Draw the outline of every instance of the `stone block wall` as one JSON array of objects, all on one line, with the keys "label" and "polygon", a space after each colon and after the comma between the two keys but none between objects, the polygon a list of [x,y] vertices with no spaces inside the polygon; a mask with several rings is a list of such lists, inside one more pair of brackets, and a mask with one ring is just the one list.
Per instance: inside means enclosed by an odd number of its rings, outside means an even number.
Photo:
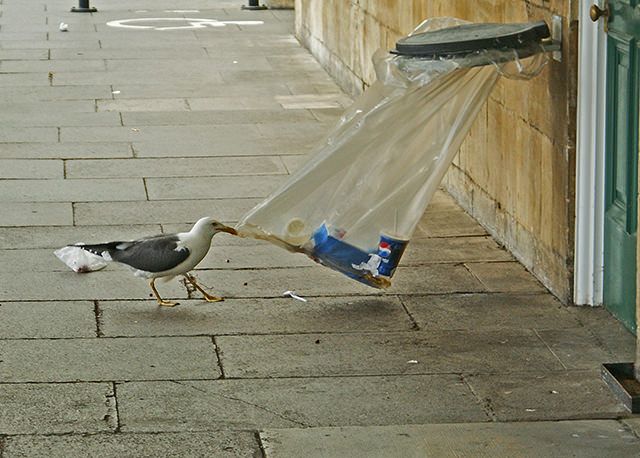
[{"label": "stone block wall", "polygon": [[452,16],[475,22],[526,22],[543,19],[550,25],[553,13],[563,17],[563,62],[551,61],[539,76],[529,81],[501,79],[475,123],[444,183],[451,194],[556,295],[567,303],[572,297],[574,212],[575,142],[576,134],[575,117],[577,85],[577,0],[296,0],[296,30],[298,37],[349,93],[357,95],[373,82],[375,77],[371,63],[372,54],[379,48],[392,49],[397,39],[405,35],[424,19],[439,16]]}]

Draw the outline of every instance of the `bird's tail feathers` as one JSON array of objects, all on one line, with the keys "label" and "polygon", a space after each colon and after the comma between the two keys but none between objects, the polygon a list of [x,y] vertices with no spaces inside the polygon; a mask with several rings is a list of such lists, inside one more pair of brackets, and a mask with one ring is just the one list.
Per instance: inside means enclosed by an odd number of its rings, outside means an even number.
[{"label": "bird's tail feathers", "polygon": [[94,244],[88,244],[78,243],[74,245],[68,245],[78,247],[84,250],[101,257],[108,261],[112,260],[111,254],[119,248],[117,247],[124,242],[108,242],[110,243]]}]

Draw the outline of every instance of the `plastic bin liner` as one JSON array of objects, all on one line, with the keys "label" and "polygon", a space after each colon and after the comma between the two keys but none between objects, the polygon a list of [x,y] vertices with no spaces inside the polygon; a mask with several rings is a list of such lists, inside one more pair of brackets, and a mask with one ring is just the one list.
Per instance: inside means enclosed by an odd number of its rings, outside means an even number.
[{"label": "plastic bin liner", "polygon": [[[538,73],[546,61],[541,53],[521,62],[515,50],[484,50],[464,57],[435,60],[407,57],[380,51],[374,57],[377,80],[344,114],[327,139],[312,152],[308,161],[280,188],[241,219],[236,228],[242,236],[267,240],[291,251],[305,253],[313,259],[352,278],[377,288],[387,287],[413,232],[478,113],[501,74],[527,79]],[[465,22],[451,18],[438,18],[425,21],[413,33],[454,26]]]}]

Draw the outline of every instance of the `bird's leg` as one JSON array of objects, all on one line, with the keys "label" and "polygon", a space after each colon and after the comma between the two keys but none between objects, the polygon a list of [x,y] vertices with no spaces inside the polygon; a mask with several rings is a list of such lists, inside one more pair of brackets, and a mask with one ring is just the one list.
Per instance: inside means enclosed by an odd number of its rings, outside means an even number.
[{"label": "bird's leg", "polygon": [[150,279],[150,286],[152,290],[152,291],[156,298],[159,305],[161,306],[172,307],[178,305],[178,303],[176,302],[172,302],[163,300],[160,296],[155,286],[155,278]]},{"label": "bird's leg", "polygon": [[192,284],[195,288],[203,294],[204,298],[207,302],[217,302],[225,300],[223,299],[225,298],[211,295],[207,292],[199,285],[197,283],[194,277],[187,274],[184,275],[184,276],[188,282]]}]

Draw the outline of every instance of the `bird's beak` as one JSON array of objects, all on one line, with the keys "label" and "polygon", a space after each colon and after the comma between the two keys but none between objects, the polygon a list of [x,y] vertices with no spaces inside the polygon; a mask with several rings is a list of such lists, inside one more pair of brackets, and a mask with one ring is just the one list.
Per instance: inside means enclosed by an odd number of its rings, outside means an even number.
[{"label": "bird's beak", "polygon": [[222,232],[225,232],[234,235],[238,235],[237,231],[233,228],[226,226],[225,226],[219,230]]}]

